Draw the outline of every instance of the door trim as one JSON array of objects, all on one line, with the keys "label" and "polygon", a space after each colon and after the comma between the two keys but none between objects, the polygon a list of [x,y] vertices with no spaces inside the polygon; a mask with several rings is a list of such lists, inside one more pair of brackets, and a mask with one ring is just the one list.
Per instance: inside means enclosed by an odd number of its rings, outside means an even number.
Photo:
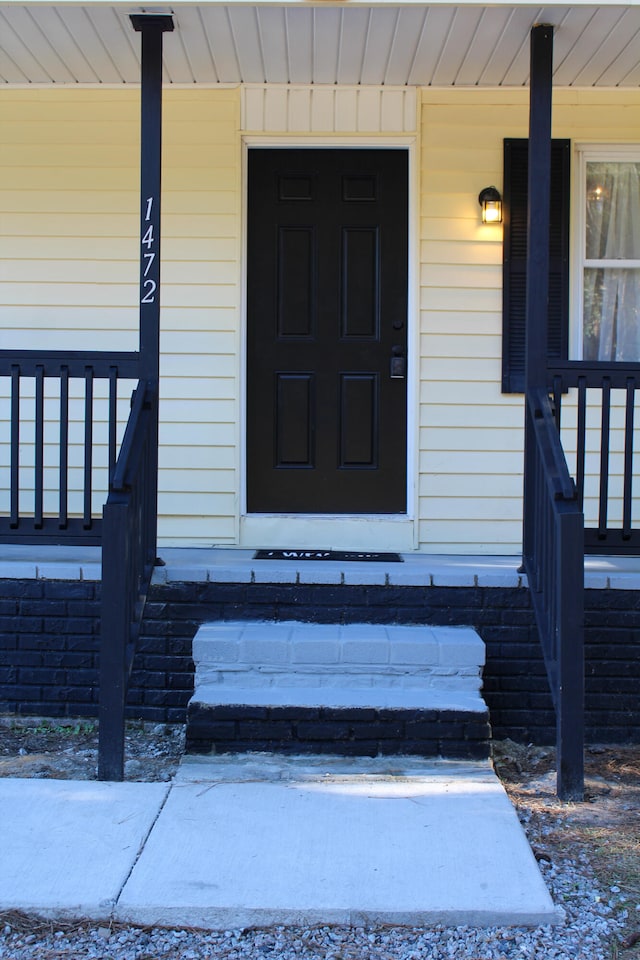
[{"label": "door trim", "polygon": [[[418,478],[419,378],[420,361],[419,346],[419,196],[419,143],[417,135],[377,136],[299,136],[242,135],[242,239],[241,262],[241,324],[239,341],[240,375],[239,391],[240,413],[239,450],[240,488],[239,542],[242,547],[280,546],[327,547],[326,537],[330,537],[332,547],[350,549],[368,549],[384,540],[390,550],[412,550],[418,547]],[[407,348],[409,356],[407,376],[407,513],[402,515],[370,515],[248,514],[246,507],[246,451],[247,301],[248,152],[251,147],[290,149],[316,148],[406,149],[408,156],[408,195]],[[324,543],[316,542],[322,536]]]}]

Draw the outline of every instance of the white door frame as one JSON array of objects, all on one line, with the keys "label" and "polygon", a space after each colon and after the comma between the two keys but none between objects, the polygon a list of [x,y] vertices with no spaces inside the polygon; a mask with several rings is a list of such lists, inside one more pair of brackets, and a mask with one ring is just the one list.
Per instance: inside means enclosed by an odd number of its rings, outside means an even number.
[{"label": "white door frame", "polygon": [[[239,546],[250,548],[319,548],[411,551],[418,547],[417,501],[418,495],[419,368],[420,355],[419,320],[419,142],[417,133],[413,135],[388,135],[347,136],[336,134],[303,136],[299,134],[280,136],[252,134],[242,136],[242,221],[240,367],[240,489]],[[248,152],[251,147],[270,148],[316,148],[407,149],[409,163],[408,184],[409,204],[407,341],[408,349],[407,394],[407,514],[340,515],[318,514],[246,514],[246,383],[247,319],[246,291],[247,287]]]}]

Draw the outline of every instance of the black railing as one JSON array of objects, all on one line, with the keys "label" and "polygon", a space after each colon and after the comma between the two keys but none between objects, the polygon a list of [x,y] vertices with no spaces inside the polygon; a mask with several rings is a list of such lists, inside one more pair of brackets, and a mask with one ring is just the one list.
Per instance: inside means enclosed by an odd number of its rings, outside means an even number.
[{"label": "black railing", "polygon": [[[9,485],[2,492],[5,502],[0,521],[0,541],[33,544],[85,544],[102,546],[102,568],[99,778],[122,780],[124,764],[124,722],[126,691],[145,599],[155,561],[157,518],[157,424],[158,410],[157,387],[140,379],[140,354],[0,350],[0,376],[7,385],[2,394],[8,408]],[[118,409],[136,383],[127,415]]]},{"label": "black railing", "polygon": [[526,428],[525,512],[523,561],[528,580],[556,714],[557,746],[557,789],[560,799],[577,800],[583,798],[584,703],[583,596],[584,588],[583,517],[574,483],[569,474],[555,420],[551,401],[544,390],[528,392],[525,418]]},{"label": "black railing", "polygon": [[553,392],[557,427],[572,464],[577,489],[578,501],[585,514],[585,549],[586,553],[640,554],[640,526],[634,514],[633,482],[634,458],[639,454],[634,448],[634,429],[636,405],[640,396],[640,364],[594,362],[575,362],[555,363],[550,370],[549,385]]},{"label": "black railing", "polygon": [[102,546],[102,615],[101,624],[99,748],[98,777],[103,780],[122,780],[124,773],[124,740],[126,695],[142,614],[155,560],[156,539],[157,431],[157,394],[149,385],[141,382],[134,392],[130,417],[110,485],[110,492],[103,511]]},{"label": "black railing", "polygon": [[2,394],[7,407],[9,465],[8,484],[2,491],[3,503],[0,518],[0,536],[3,542],[93,544],[101,543],[101,508],[107,493],[108,478],[116,462],[119,427],[118,420],[119,392],[126,397],[139,376],[139,354],[1,350],[0,355],[0,376],[5,384]]}]

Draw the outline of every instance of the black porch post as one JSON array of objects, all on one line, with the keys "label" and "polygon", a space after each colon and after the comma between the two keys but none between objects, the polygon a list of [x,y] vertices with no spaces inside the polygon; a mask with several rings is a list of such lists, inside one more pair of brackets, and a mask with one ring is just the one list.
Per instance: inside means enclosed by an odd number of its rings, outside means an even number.
[{"label": "black porch post", "polygon": [[102,582],[103,598],[101,619],[100,716],[98,777],[102,780],[122,780],[124,773],[125,706],[130,661],[132,576],[138,580],[133,587],[142,603],[156,554],[157,504],[160,273],[160,234],[162,63],[163,32],[174,30],[172,16],[132,15],[131,20],[134,30],[142,33],[141,80],[141,154],[139,340],[140,345],[139,388],[150,417],[148,440],[143,453],[145,481],[143,485],[140,528],[133,534],[129,492],[111,493],[104,510],[104,531],[102,543]]},{"label": "black porch post", "polygon": [[546,387],[549,275],[549,239],[551,158],[553,25],[535,25],[531,32],[529,141],[528,148],[528,208],[525,381],[527,390]]},{"label": "black porch post", "polygon": [[140,250],[140,332],[141,376],[157,389],[159,374],[160,265],[161,160],[162,138],[162,59],[163,33],[174,30],[173,17],[162,15],[132,15],[130,19],[134,29],[142,34],[141,77],[141,145]]},{"label": "black porch post", "polygon": [[132,15],[130,19],[134,30],[141,33],[141,183],[140,206],[140,275],[139,298],[141,379],[146,382],[147,398],[153,409],[153,435],[150,445],[149,473],[152,479],[148,493],[147,516],[148,529],[145,540],[153,554],[151,561],[155,560],[157,533],[158,408],[159,392],[161,231],[162,104],[162,67],[163,33],[175,30],[171,15]]},{"label": "black porch post", "polygon": [[[546,387],[549,273],[549,237],[552,93],[553,26],[544,24],[532,27],[530,41],[530,106],[528,152],[528,202],[525,335],[525,393]],[[529,415],[525,412],[524,514],[523,523],[523,552],[525,557],[530,557],[534,541],[535,512],[531,500],[530,479],[533,473],[532,428]]]},{"label": "black porch post", "polygon": [[553,25],[536,25],[531,32],[530,107],[528,158],[528,200],[525,375],[525,443],[523,551],[531,592],[545,593],[550,616],[537,621],[550,675],[556,715],[557,791],[562,800],[581,800],[583,795],[584,743],[584,636],[583,592],[584,546],[583,517],[573,501],[557,502],[551,514],[543,514],[543,488],[547,481],[541,474],[539,454],[536,450],[536,420],[543,415],[539,398],[547,392],[551,152]]}]

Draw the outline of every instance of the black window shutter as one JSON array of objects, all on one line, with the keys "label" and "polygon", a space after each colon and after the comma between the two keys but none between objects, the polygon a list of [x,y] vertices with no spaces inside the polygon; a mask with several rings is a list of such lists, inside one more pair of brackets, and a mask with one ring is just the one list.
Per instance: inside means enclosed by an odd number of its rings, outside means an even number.
[{"label": "black window shutter", "polygon": [[[503,233],[503,331],[502,354],[502,391],[506,393],[524,393],[525,378],[525,333],[528,169],[528,141],[524,139],[504,139]],[[551,149],[551,183],[548,345],[550,359],[566,359],[568,349],[569,282],[570,145],[570,141],[553,139]]]}]

